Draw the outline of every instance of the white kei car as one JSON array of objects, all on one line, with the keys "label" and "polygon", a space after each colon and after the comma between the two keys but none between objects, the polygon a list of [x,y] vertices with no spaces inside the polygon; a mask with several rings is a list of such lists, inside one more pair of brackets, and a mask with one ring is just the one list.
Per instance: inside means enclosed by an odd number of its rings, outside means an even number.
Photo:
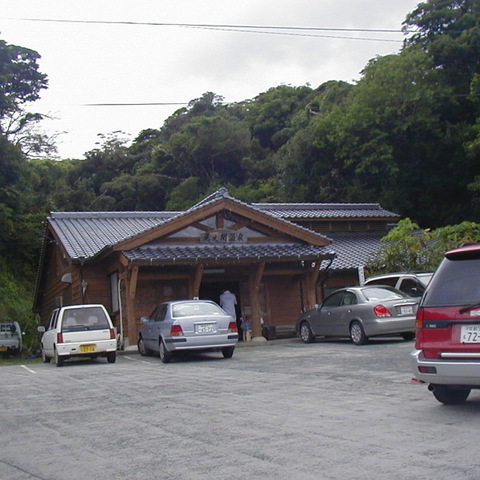
[{"label": "white kei car", "polygon": [[115,329],[104,305],[73,305],[55,309],[50,315],[47,330],[42,326],[38,327],[38,331],[42,333],[41,345],[42,359],[44,363],[49,363],[53,357],[57,366],[62,366],[65,360],[74,357],[88,357],[95,358],[99,356],[106,357],[109,363],[114,363],[116,359],[117,342]]}]

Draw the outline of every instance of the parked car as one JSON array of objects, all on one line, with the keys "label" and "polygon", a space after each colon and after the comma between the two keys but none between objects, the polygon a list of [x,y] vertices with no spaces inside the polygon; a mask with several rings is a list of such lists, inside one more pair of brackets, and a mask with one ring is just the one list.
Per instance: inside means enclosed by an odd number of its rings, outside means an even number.
[{"label": "parked car", "polygon": [[297,322],[297,330],[303,342],[310,343],[318,336],[328,337],[332,336],[343,337],[350,337],[353,343],[357,345],[362,345],[368,342],[369,337],[385,335],[399,334],[406,340],[414,339],[415,321],[415,315],[418,304],[418,299],[410,297],[404,293],[391,287],[381,286],[363,286],[343,288],[332,293],[319,305],[315,309],[302,313]]},{"label": "parked car", "polygon": [[56,309],[50,314],[47,330],[42,326],[37,328],[42,334],[41,344],[42,359],[44,363],[49,363],[53,357],[57,366],[62,366],[65,360],[75,357],[88,357],[95,358],[99,356],[106,357],[109,364],[115,362],[117,346],[116,332],[107,311],[103,305],[94,305],[93,304],[68,306]]},{"label": "parked car", "polygon": [[422,299],[417,312],[416,349],[411,356],[413,373],[417,379],[429,384],[428,388],[439,402],[446,404],[457,404],[465,401],[472,389],[480,389],[480,244],[466,246],[446,252],[445,256],[434,275]]},{"label": "parked car", "polygon": [[188,350],[220,350],[225,358],[232,358],[238,338],[238,333],[236,321],[214,302],[206,300],[183,300],[161,303],[148,318],[142,318],[143,325],[139,332],[138,347],[140,354],[145,356],[158,352],[162,362],[167,363],[171,361],[172,355],[176,352]]},{"label": "parked car", "polygon": [[14,321],[8,322],[0,322],[0,354],[3,356],[10,356],[8,355],[20,356],[22,349],[22,333],[21,328],[18,322]]},{"label": "parked car", "polygon": [[365,285],[387,285],[395,288],[413,297],[418,297],[422,296],[434,273],[426,272],[407,272],[405,273],[400,273],[384,274],[371,277],[365,281]]}]

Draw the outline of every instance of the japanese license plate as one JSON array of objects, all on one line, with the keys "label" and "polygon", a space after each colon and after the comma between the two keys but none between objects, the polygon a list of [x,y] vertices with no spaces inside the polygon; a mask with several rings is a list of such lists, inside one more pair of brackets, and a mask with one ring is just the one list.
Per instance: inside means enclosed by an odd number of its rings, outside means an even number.
[{"label": "japanese license plate", "polygon": [[85,345],[80,345],[80,352],[83,353],[95,353],[96,351],[96,345],[94,344],[89,344]]},{"label": "japanese license plate", "polygon": [[480,343],[480,325],[463,325],[461,328],[460,343]]},{"label": "japanese license plate", "polygon": [[403,315],[412,315],[413,313],[413,306],[409,305],[407,306],[401,306],[400,309],[400,313]]},{"label": "japanese license plate", "polygon": [[195,325],[195,329],[196,333],[202,334],[209,333],[213,333],[215,330],[215,324],[213,323],[209,323],[211,324],[199,324]]}]

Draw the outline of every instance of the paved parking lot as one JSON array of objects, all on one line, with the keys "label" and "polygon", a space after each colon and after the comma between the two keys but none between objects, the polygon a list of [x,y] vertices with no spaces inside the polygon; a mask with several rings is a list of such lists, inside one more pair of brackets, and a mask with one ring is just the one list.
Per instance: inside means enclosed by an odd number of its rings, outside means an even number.
[{"label": "paved parking lot", "polygon": [[1,480],[152,479],[173,480],[240,479],[305,480],[449,479],[478,480],[480,473],[477,449],[480,427],[480,392],[474,391],[465,405],[445,407],[436,402],[424,385],[412,383],[407,359],[414,343],[397,340],[379,340],[360,348],[345,341],[321,341],[307,346],[295,340],[270,342],[266,346],[238,347],[232,360],[225,360],[218,354],[187,356],[164,366],[157,357],[142,357],[137,354],[120,355],[116,364],[107,364],[106,359],[66,364],[62,369],[50,364],[1,367],[1,423],[0,476]]}]

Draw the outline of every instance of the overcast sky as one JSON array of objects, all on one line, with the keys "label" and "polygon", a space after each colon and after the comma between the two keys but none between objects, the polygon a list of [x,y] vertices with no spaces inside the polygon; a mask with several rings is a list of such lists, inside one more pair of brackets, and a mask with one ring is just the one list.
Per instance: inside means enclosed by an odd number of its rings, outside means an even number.
[{"label": "overcast sky", "polygon": [[[406,15],[418,5],[418,0],[241,0],[81,0],[3,0],[0,12],[0,38],[9,43],[36,50],[41,56],[40,71],[48,75],[49,88],[43,92],[40,100],[31,105],[30,110],[51,115],[57,119],[43,122],[42,127],[48,132],[66,132],[57,139],[60,158],[83,158],[84,153],[98,147],[99,135],[122,130],[133,139],[144,128],[160,128],[165,119],[183,105],[127,106],[87,106],[87,104],[156,103],[186,104],[209,90],[224,97],[227,103],[251,99],[270,88],[283,84],[299,86],[308,84],[314,88],[329,80],[356,81],[367,62],[375,56],[398,52],[404,37],[400,30]],[[314,27],[321,30],[288,30],[247,28],[258,26],[283,27]],[[80,22],[46,22],[15,19],[67,20]],[[132,22],[136,24],[94,23],[88,22]],[[397,30],[390,33],[371,30]]]}]

